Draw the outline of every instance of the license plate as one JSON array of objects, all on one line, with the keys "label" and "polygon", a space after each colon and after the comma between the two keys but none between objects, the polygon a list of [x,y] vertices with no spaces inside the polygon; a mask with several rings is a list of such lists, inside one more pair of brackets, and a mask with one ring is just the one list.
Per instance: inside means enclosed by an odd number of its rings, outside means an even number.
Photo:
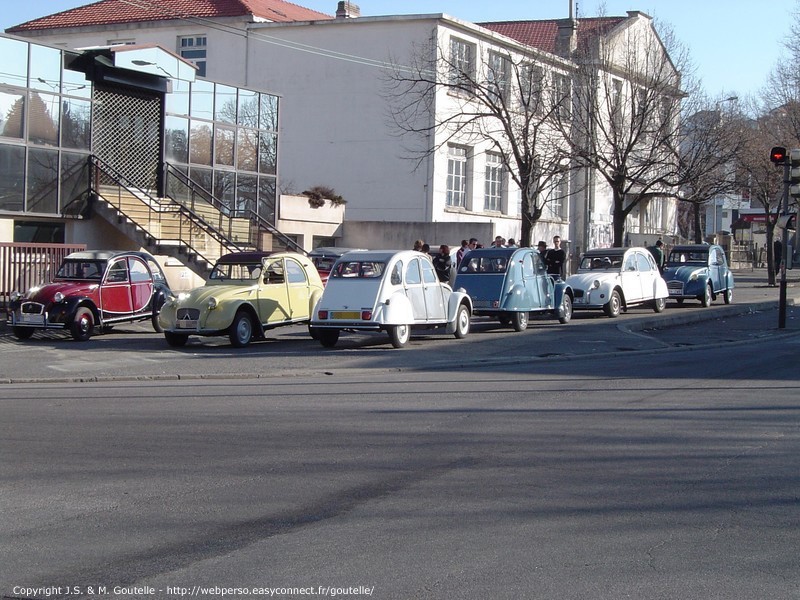
[{"label": "license plate", "polygon": [[44,323],[44,316],[39,314],[27,314],[23,313],[20,317],[19,321],[26,324],[43,325]]},{"label": "license plate", "polygon": [[362,314],[358,311],[335,311],[331,313],[333,319],[351,320],[359,320]]},{"label": "license plate", "polygon": [[181,329],[197,329],[198,320],[178,320],[176,324],[176,328]]},{"label": "license plate", "polygon": [[682,294],[682,290],[672,289],[674,290],[669,290],[670,295],[680,295]]}]

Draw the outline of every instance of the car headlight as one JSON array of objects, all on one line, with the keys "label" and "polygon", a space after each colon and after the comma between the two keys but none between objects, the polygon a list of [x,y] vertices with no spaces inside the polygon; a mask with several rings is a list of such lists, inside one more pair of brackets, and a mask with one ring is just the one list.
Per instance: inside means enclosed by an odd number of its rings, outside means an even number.
[{"label": "car headlight", "polygon": [[64,294],[60,292],[56,292],[53,298],[55,303],[60,303],[64,301]]},{"label": "car headlight", "polygon": [[211,297],[208,301],[207,306],[209,310],[214,310],[217,306],[217,300],[215,297]]},{"label": "car headlight", "polygon": [[594,280],[591,285],[590,288],[590,290],[599,288],[601,284],[600,280]]}]

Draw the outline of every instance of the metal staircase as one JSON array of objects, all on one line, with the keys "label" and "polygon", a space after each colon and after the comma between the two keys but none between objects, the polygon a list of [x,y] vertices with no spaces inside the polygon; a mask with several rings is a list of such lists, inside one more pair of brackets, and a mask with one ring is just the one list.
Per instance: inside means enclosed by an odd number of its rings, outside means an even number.
[{"label": "metal staircase", "polygon": [[179,260],[201,277],[206,278],[217,259],[224,253],[252,250],[272,250],[276,240],[286,248],[303,253],[302,248],[251,210],[232,215],[230,209],[174,167],[167,165],[168,189],[167,197],[158,197],[133,185],[126,177],[96,156],[91,156],[89,160],[90,170],[90,197],[93,203],[92,210],[153,253],[170,256]]}]

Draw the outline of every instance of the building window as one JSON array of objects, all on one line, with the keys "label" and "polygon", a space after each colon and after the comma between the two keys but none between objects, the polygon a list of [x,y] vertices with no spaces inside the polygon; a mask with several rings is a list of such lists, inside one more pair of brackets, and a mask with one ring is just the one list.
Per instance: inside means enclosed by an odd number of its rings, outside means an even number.
[{"label": "building window", "polygon": [[560,220],[565,219],[565,201],[569,193],[569,180],[567,175],[562,175],[554,184],[551,189],[549,199],[547,205],[547,211],[551,219]]},{"label": "building window", "polygon": [[467,149],[463,147],[452,145],[448,145],[448,170],[447,183],[446,202],[447,206],[466,208],[467,182]]},{"label": "building window", "polygon": [[472,90],[475,79],[475,58],[476,50],[474,45],[456,38],[451,38],[450,42],[449,75],[449,81],[450,85],[462,90]]},{"label": "building window", "polygon": [[501,100],[507,97],[510,77],[510,60],[505,56],[496,52],[490,52],[489,55],[487,78],[490,92],[495,100]]},{"label": "building window", "polygon": [[504,188],[503,182],[504,170],[500,155],[493,153],[487,153],[486,158],[485,181],[485,196],[484,209],[487,211],[502,211]]},{"label": "building window", "polygon": [[206,77],[207,41],[206,35],[198,35],[196,36],[184,36],[178,38],[179,55],[197,67],[197,76]]},{"label": "building window", "polygon": [[520,81],[521,101],[522,105],[526,107],[527,111],[537,114],[541,114],[543,110],[542,103],[542,93],[544,81],[544,69],[540,66],[528,63],[521,66],[520,71]]},{"label": "building window", "polygon": [[563,119],[569,119],[571,114],[571,85],[570,78],[565,74],[553,73],[552,102],[553,106],[558,108],[558,116]]}]

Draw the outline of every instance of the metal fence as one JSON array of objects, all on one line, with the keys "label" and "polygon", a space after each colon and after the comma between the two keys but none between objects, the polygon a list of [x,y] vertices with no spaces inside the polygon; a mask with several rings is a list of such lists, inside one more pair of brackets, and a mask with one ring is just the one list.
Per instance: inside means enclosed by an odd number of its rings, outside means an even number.
[{"label": "metal fence", "polygon": [[51,281],[65,256],[73,252],[87,249],[85,244],[37,244],[0,242],[0,306],[3,310],[7,307],[10,295],[12,291],[24,292],[33,286]]}]

